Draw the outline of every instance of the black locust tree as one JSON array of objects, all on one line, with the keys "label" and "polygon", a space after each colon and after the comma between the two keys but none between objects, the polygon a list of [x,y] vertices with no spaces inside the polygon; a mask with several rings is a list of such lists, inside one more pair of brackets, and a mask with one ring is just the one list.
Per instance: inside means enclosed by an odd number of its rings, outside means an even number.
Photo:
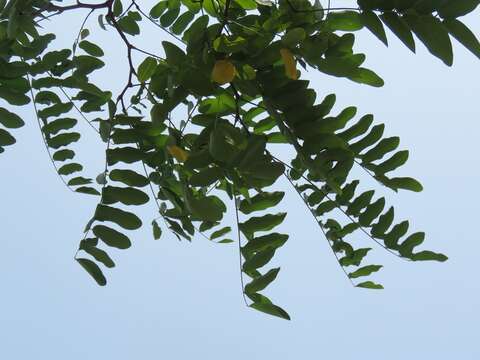
[{"label": "black locust tree", "polygon": [[[369,31],[387,46],[387,34],[396,37],[414,52],[420,42],[429,52],[450,67],[453,61],[452,38],[480,57],[480,42],[459,18],[475,10],[480,0],[359,0],[350,7],[335,7],[334,1],[282,0],[161,0],[149,9],[139,0],[76,1],[0,0],[0,154],[14,144],[16,128],[37,122],[54,168],[66,186],[74,192],[98,197],[98,203],[81,239],[75,259],[99,285],[106,285],[104,270],[116,266],[107,252],[109,247],[124,249],[131,247],[130,232],[141,227],[143,222],[135,213],[135,207],[152,201],[159,209],[149,220],[155,240],[167,231],[188,242],[197,234],[216,243],[237,243],[240,259],[242,291],[248,307],[289,320],[289,314],[261,293],[277,276],[280,268],[264,269],[290,235],[274,231],[287,214],[276,209],[286,194],[278,182],[288,180],[289,190],[298,194],[307,214],[314,218],[346,276],[356,288],[383,289],[382,285],[367,279],[383,267],[366,260],[371,247],[354,248],[349,239],[354,236],[376,244],[396,256],[412,261],[446,261],[446,255],[416,248],[424,242],[424,232],[409,232],[409,221],[399,221],[384,197],[375,196],[380,185],[395,191],[422,191],[421,184],[416,179],[396,174],[409,157],[407,150],[399,150],[399,137],[384,137],[384,124],[375,122],[372,114],[359,115],[353,106],[332,114],[336,95],[318,96],[307,80],[306,69],[380,88],[385,83],[375,72],[362,66],[367,56],[353,51],[356,31]],[[101,87],[91,78],[105,67],[103,45],[92,42],[89,33],[107,31],[112,42],[118,42],[128,62],[123,74],[114,74],[125,82],[117,94]],[[101,174],[91,174],[77,161],[73,146],[82,136],[76,124],[86,120],[105,144],[105,168]],[[55,42],[55,20],[70,12],[84,19],[70,48],[59,48]],[[145,49],[137,45],[146,25],[155,27],[165,40]],[[359,191],[360,182],[351,174],[354,167],[362,168],[372,178],[371,184],[360,184],[372,190]],[[37,118],[21,119],[14,109],[31,105]],[[279,145],[289,149],[292,158],[282,161],[275,152]],[[223,220],[228,207],[236,214],[236,224]],[[98,21],[86,22],[94,16]]]}]

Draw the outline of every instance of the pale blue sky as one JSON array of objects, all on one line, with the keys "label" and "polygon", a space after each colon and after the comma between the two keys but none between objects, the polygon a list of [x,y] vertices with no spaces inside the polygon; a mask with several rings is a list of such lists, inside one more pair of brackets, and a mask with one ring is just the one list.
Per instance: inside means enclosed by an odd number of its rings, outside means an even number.
[{"label": "pale blue sky", "polygon": [[[388,50],[367,31],[358,32],[356,50],[367,54],[367,64],[386,80],[385,88],[376,89],[311,73],[312,83],[321,96],[336,91],[340,105],[357,105],[360,114],[374,113],[377,122],[386,122],[388,135],[400,135],[402,147],[410,150],[410,159],[401,173],[420,179],[426,189],[421,194],[385,192],[400,217],[410,219],[413,229],[427,231],[427,248],[446,253],[451,259],[445,263],[407,263],[376,248],[373,259],[386,266],[376,279],[385,285],[385,290],[378,292],[352,288],[338,267],[325,240],[294,194],[288,195],[282,206],[290,211],[282,230],[292,233],[290,240],[277,254],[274,262],[283,268],[277,280],[267,291],[268,296],[291,313],[292,321],[279,320],[248,309],[242,302],[239,282],[237,249],[235,245],[215,245],[199,237],[191,243],[179,242],[167,232],[160,241],[153,241],[149,225],[132,235],[134,245],[126,251],[110,251],[117,263],[117,268],[106,272],[110,284],[103,288],[97,286],[72,258],[83,230],[96,204],[94,198],[73,194],[64,188],[49,163],[31,108],[19,109],[28,126],[15,132],[18,144],[0,155],[1,242],[0,273],[3,288],[0,300],[0,359],[16,360],[45,359],[93,360],[164,359],[327,359],[350,360],[451,359],[472,360],[480,358],[478,346],[480,291],[477,266],[480,242],[477,230],[480,174],[478,141],[480,109],[478,105],[480,61],[455,42],[455,64],[449,68],[432,56],[419,43],[417,56],[412,54],[391,35]],[[101,144],[85,126],[85,136],[77,151],[92,176],[102,170]],[[110,87],[121,86],[123,81],[122,62],[116,62],[99,80]],[[78,24],[82,21],[77,15],[56,26],[63,31],[60,42],[65,44],[71,22]],[[143,43],[159,48],[163,35],[150,34]],[[479,36],[478,11],[465,20]],[[90,28],[104,41],[113,35],[97,30],[95,17]],[[115,48],[109,39],[110,59],[118,59],[123,48]],[[146,225],[151,219],[155,209],[151,206],[142,210]],[[359,233],[353,242],[367,244],[368,240]]]}]

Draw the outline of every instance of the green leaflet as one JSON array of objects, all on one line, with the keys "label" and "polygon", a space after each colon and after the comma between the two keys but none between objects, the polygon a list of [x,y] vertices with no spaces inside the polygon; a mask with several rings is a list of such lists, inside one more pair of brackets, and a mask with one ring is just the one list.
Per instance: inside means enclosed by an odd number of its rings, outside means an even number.
[{"label": "green leaflet", "polygon": [[366,207],[365,211],[360,214],[358,218],[359,220],[360,225],[365,226],[365,227],[370,225],[373,221],[373,220],[377,218],[383,210],[385,205],[385,198],[382,197],[375,202]]},{"label": "green leaflet", "polygon": [[7,128],[14,129],[22,127],[25,125],[24,121],[17,115],[13,113],[2,107],[0,107],[0,124]]},{"label": "green leaflet", "polygon": [[186,190],[185,193],[185,203],[192,215],[204,221],[211,221],[213,222],[221,220],[226,209],[224,204],[219,198],[214,196],[202,197],[195,197],[190,191]]},{"label": "green leaflet", "polygon": [[150,12],[150,16],[155,19],[159,18],[167,8],[168,4],[168,1],[164,0],[163,1],[159,1],[155,6],[151,8]]},{"label": "green leaflet", "polygon": [[388,42],[384,27],[382,23],[378,17],[374,12],[367,10],[360,12],[360,19],[365,27],[366,27],[381,41],[388,47]]},{"label": "green leaflet", "polygon": [[250,307],[257,310],[271,315],[279,317],[286,320],[290,320],[290,317],[287,312],[278,306],[272,303],[269,299],[264,296],[260,294],[246,294],[251,298],[253,302]]},{"label": "green leaflet", "polygon": [[100,195],[100,193],[95,189],[91,187],[81,186],[74,190],[77,192],[85,194],[94,195]]},{"label": "green leaflet", "polygon": [[218,167],[210,167],[204,169],[199,172],[192,175],[190,179],[190,185],[195,186],[208,186],[223,178],[224,174],[222,169]]},{"label": "green leaflet", "polygon": [[144,82],[150,79],[154,73],[156,69],[157,65],[157,62],[155,58],[151,57],[147,57],[140,65],[138,69],[137,74],[138,79],[140,82]]},{"label": "green leaflet", "polygon": [[228,227],[223,227],[223,228],[218,230],[214,232],[210,235],[210,240],[213,240],[223,236],[224,235],[230,232],[231,232],[231,227],[227,226]]},{"label": "green leaflet", "polygon": [[93,261],[86,259],[81,258],[77,258],[76,260],[92,277],[97,283],[97,284],[101,286],[105,286],[107,282],[100,268]]},{"label": "green leaflet", "polygon": [[54,135],[58,133],[59,131],[64,130],[68,130],[72,128],[77,124],[77,120],[72,118],[60,118],[50,122],[42,127],[42,131],[47,134]]},{"label": "green leaflet", "polygon": [[0,128],[0,146],[8,146],[12,145],[16,143],[16,139],[7,131],[3,129]]},{"label": "green leaflet", "polygon": [[444,25],[436,18],[431,15],[423,16],[421,17],[409,14],[404,16],[404,18],[417,36],[424,44],[431,53],[442,60],[446,65],[451,66],[453,63],[453,51],[448,32]]},{"label": "green leaflet", "polygon": [[256,278],[251,282],[245,286],[245,292],[248,293],[255,293],[264,289],[271,283],[275,280],[280,270],[280,268],[276,268],[271,270],[270,270],[264,275],[260,276]]},{"label": "green leaflet", "polygon": [[122,162],[130,164],[142,160],[144,156],[143,152],[135,148],[131,147],[124,147],[120,148],[116,148],[107,150],[107,157],[108,165],[114,165],[119,162]]},{"label": "green leaflet", "polygon": [[152,223],[153,236],[155,240],[159,240],[161,238],[162,232],[162,231],[157,222],[158,221],[153,220]]},{"label": "green leaflet", "polygon": [[365,153],[365,154],[361,155],[362,162],[366,163],[381,159],[385,154],[394,150],[398,147],[399,143],[399,137],[392,137],[390,138],[382,139],[375,147]]},{"label": "green leaflet", "polygon": [[165,12],[160,18],[160,23],[162,27],[169,27],[175,20],[178,17],[180,10],[179,6],[174,8],[170,9]]},{"label": "green leaflet", "polygon": [[184,32],[187,27],[192,20],[193,20],[195,15],[194,12],[188,11],[187,11],[178,17],[171,27],[171,29],[173,33],[178,35]]},{"label": "green leaflet", "polygon": [[124,183],[126,185],[136,187],[143,187],[149,185],[149,180],[144,176],[139,174],[134,171],[126,169],[114,169],[109,173],[109,177],[111,180]]},{"label": "green leaflet", "polygon": [[348,206],[347,213],[351,215],[357,216],[359,215],[361,210],[365,208],[369,205],[372,198],[374,194],[374,191],[370,190],[363,193],[353,200],[353,202]]},{"label": "green leaflet", "polygon": [[264,231],[268,231],[272,229],[278,225],[282,223],[287,213],[279,213],[277,214],[269,214],[259,217],[252,217],[244,222],[239,224],[240,229],[247,237],[251,237],[255,232]]},{"label": "green leaflet", "polygon": [[444,5],[439,8],[438,11],[439,15],[443,18],[449,19],[453,19],[467,14],[471,12],[480,4],[480,0],[462,0],[464,1],[447,0]]},{"label": "green leaflet", "polygon": [[350,31],[356,31],[362,29],[363,25],[363,21],[358,13],[354,11],[344,11],[340,12],[330,12],[327,18],[327,23],[329,27],[333,30]]},{"label": "green leaflet", "polygon": [[69,180],[68,183],[69,186],[74,186],[90,184],[92,181],[93,180],[82,177],[78,176],[80,177],[75,177]]},{"label": "green leaflet", "polygon": [[124,229],[133,230],[140,228],[142,223],[138,217],[132,213],[115,208],[104,205],[98,205],[95,214],[95,219],[99,221],[108,221],[113,222],[124,228]]},{"label": "green leaflet", "polygon": [[446,27],[451,35],[456,39],[470,51],[474,54],[480,59],[480,43],[476,37],[468,27],[458,20],[454,19],[450,20],[445,20],[443,23]]},{"label": "green leaflet", "polygon": [[83,170],[83,166],[81,164],[75,163],[70,163],[62,166],[58,169],[58,173],[61,175],[70,175],[76,172]]},{"label": "green leaflet", "polygon": [[284,192],[274,192],[270,193],[266,192],[262,192],[249,199],[242,200],[239,207],[240,211],[245,214],[249,214],[255,211],[259,211],[267,209],[276,206],[283,198],[285,194]]},{"label": "green leaflet", "polygon": [[397,250],[399,246],[398,243],[400,238],[404,236],[407,232],[409,227],[409,223],[408,221],[404,221],[396,225],[385,235],[383,237],[385,245],[390,249],[392,249]]},{"label": "green leaflet", "polygon": [[403,242],[400,244],[399,251],[402,256],[406,257],[410,257],[412,254],[414,247],[418,246],[418,245],[422,244],[425,238],[425,233],[421,232],[419,232],[411,235]]},{"label": "green leaflet", "polygon": [[405,164],[408,159],[409,155],[409,152],[405,150],[406,151],[400,151],[396,153],[391,157],[383,162],[379,164],[374,166],[373,171],[377,174],[384,174],[386,173],[394,170]]},{"label": "green leaflet", "polygon": [[262,312],[266,313],[270,315],[276,316],[286,320],[291,320],[290,316],[281,308],[276,305],[272,304],[264,303],[254,303],[250,305],[250,307]]},{"label": "green leaflet", "polygon": [[247,244],[242,248],[245,253],[263,252],[264,250],[271,249],[276,249],[280,247],[288,240],[289,236],[284,234],[274,233],[258,237],[255,237],[249,240]]},{"label": "green leaflet", "polygon": [[[78,46],[88,54],[92,56],[98,57],[102,57],[104,54],[103,50],[97,45],[87,40],[82,40],[79,44]],[[118,3],[118,1],[115,2]]]},{"label": "green leaflet", "polygon": [[370,275],[371,274],[380,270],[383,267],[380,265],[370,265],[363,267],[351,273],[349,273],[349,277],[353,279],[356,278]]},{"label": "green leaflet", "polygon": [[140,34],[140,29],[136,19],[135,16],[132,16],[132,12],[129,12],[128,16],[125,16],[118,20],[118,24],[121,29],[128,34],[132,35],[136,35]]},{"label": "green leaflet", "polygon": [[141,205],[147,203],[149,200],[149,196],[142,191],[134,188],[128,187],[121,188],[119,187],[107,186],[103,188],[102,199],[105,204],[112,204],[120,202],[126,205]]},{"label": "green leaflet", "polygon": [[379,178],[379,182],[380,181],[385,185],[395,190],[401,189],[408,190],[416,192],[420,192],[423,190],[423,186],[416,180],[412,178],[406,177],[397,177],[389,179],[385,178]]},{"label": "green leaflet", "polygon": [[248,272],[254,270],[255,270],[264,266],[272,259],[275,253],[275,249],[271,248],[261,251],[258,252],[244,262],[243,267],[242,267],[244,272]]},{"label": "green leaflet", "polygon": [[412,33],[409,27],[403,19],[393,12],[386,12],[379,16],[385,24],[411,51],[415,53],[415,41],[413,37]]},{"label": "green leaflet", "polygon": [[342,266],[359,266],[364,257],[366,256],[371,249],[372,248],[362,248],[355,250],[343,257],[339,261]]},{"label": "green leaflet", "polygon": [[92,230],[95,235],[104,242],[108,246],[117,248],[122,249],[126,249],[130,247],[131,243],[129,239],[123,234],[113,229],[103,225],[96,225]]},{"label": "green leaflet", "polygon": [[368,147],[376,143],[382,136],[385,128],[384,124],[380,124],[373,127],[369,133],[361,139],[354,143],[350,145],[350,149],[356,153],[358,154],[359,153]]},{"label": "green leaflet", "polygon": [[105,251],[94,246],[89,245],[84,243],[82,243],[83,241],[80,243],[79,249],[83,250],[90,255],[97,261],[109,268],[111,268],[115,267],[115,263],[114,262]]},{"label": "green leaflet", "polygon": [[448,257],[442,254],[437,253],[429,251],[422,251],[420,252],[415,254],[410,258],[414,261],[436,261],[443,262],[449,259],[448,258]]},{"label": "green leaflet", "polygon": [[376,237],[380,237],[385,234],[385,233],[391,225],[393,223],[394,215],[394,208],[390,207],[388,211],[379,217],[378,221],[372,226],[371,232],[372,236]]},{"label": "green leaflet", "polygon": [[61,147],[66,146],[78,141],[80,138],[80,134],[76,132],[71,132],[73,133],[63,133],[50,138],[47,140],[48,146],[54,149],[58,149]]},{"label": "green leaflet", "polygon": [[363,282],[356,285],[356,287],[370,289],[383,289],[384,287],[382,285],[374,283],[375,282],[369,281],[365,281],[367,282]]}]

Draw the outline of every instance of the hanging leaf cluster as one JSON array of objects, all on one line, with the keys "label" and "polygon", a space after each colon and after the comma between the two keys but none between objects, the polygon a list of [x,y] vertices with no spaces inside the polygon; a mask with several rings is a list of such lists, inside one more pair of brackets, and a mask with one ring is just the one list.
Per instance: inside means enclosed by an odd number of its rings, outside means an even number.
[{"label": "hanging leaf cluster", "polygon": [[[286,191],[295,192],[319,228],[318,238],[324,238],[350,282],[356,287],[381,290],[383,286],[370,278],[383,267],[367,260],[373,244],[399,257],[414,261],[446,261],[445,255],[421,248],[426,234],[411,230],[409,221],[397,218],[387,199],[376,194],[379,187],[420,192],[423,185],[400,172],[410,153],[400,147],[399,138],[384,135],[385,126],[352,106],[339,110],[335,108],[336,95],[314,91],[307,78],[308,69],[373,87],[383,87],[382,77],[364,66],[366,55],[354,52],[355,32],[366,29],[386,45],[396,36],[413,53],[420,42],[430,53],[449,66],[453,64],[452,38],[480,58],[480,41],[459,18],[476,10],[480,0],[358,0],[355,8],[324,8],[319,1],[295,0],[161,0],[149,10],[138,0],[112,0],[68,3],[42,0],[0,0],[0,153],[15,143],[17,129],[32,121],[18,117],[16,108],[31,104],[51,162],[62,181],[72,191],[98,197],[98,204],[85,229],[75,258],[100,286],[107,283],[104,270],[116,266],[107,249],[128,249],[132,244],[130,232],[143,226],[135,208],[152,201],[159,211],[149,221],[154,240],[169,232],[180,240],[191,241],[197,235],[219,244],[237,243],[241,259],[242,292],[248,307],[289,320],[289,314],[265,295],[265,289],[277,278],[280,268],[268,265],[291,235],[279,229],[288,214],[279,210]],[[128,64],[124,74],[114,74],[124,82],[120,92],[103,89],[94,81],[96,74],[106,70],[102,45],[94,42],[94,33],[106,30],[120,45]],[[75,146],[83,134],[77,126],[84,121],[105,145],[105,166],[100,174],[88,175],[76,155]],[[82,16],[82,22],[71,48],[58,48],[55,33],[47,33],[49,21],[72,11]],[[138,47],[137,40],[144,32],[145,26],[154,26],[165,41],[148,48]],[[372,179],[355,179],[353,168],[363,169]],[[289,149],[290,158],[280,158],[278,148]],[[232,224],[225,215],[233,212],[237,221]]]}]

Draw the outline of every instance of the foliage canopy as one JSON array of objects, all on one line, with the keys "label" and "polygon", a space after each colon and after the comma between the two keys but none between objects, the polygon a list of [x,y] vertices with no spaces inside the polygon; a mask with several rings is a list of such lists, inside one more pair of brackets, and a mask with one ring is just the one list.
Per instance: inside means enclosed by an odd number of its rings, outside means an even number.
[{"label": "foliage canopy", "polygon": [[[409,159],[407,150],[399,150],[399,137],[383,137],[384,125],[375,123],[372,115],[357,116],[357,109],[349,106],[337,114],[330,113],[337,99],[333,93],[320,100],[300,71],[308,68],[370,86],[381,87],[384,81],[373,71],[362,66],[366,55],[354,53],[355,31],[366,29],[387,46],[386,28],[414,53],[419,40],[431,53],[449,66],[453,64],[452,37],[480,58],[480,44],[473,33],[458,19],[478,7],[480,0],[358,0],[355,8],[322,7],[318,0],[313,3],[303,0],[163,0],[146,10],[138,0],[109,0],[93,3],[34,0],[0,0],[0,95],[5,107],[0,107],[0,153],[15,143],[14,132],[25,124],[13,108],[32,103],[49,156],[59,176],[72,191],[98,197],[99,201],[78,248],[76,259],[100,286],[107,283],[102,268],[116,266],[104,248],[126,249],[131,246],[129,231],[142,227],[142,221],[135,213],[135,207],[153,200],[158,206],[158,214],[151,224],[155,240],[166,230],[189,242],[196,233],[221,244],[235,242],[226,236],[233,232],[239,247],[243,293],[248,307],[289,320],[289,314],[260,293],[278,276],[279,268],[263,270],[290,236],[275,231],[287,214],[276,210],[285,195],[278,187],[280,179],[285,177],[318,224],[344,273],[356,288],[381,289],[382,285],[365,279],[383,266],[364,263],[371,247],[355,248],[346,240],[356,231],[398,257],[414,261],[446,261],[446,255],[416,248],[426,239],[423,232],[409,233],[409,221],[399,221],[384,197],[375,196],[375,189],[359,192],[364,183],[352,178],[352,167],[362,167],[378,184],[394,190],[422,191],[422,185],[414,178],[391,175]],[[92,14],[99,18],[95,31],[107,30],[124,45],[128,62],[124,87],[117,95],[95,84],[92,76],[104,67],[102,46],[89,40],[90,31],[85,24]],[[94,178],[87,176],[72,147],[82,136],[76,128],[78,120],[87,121],[105,143],[105,171]],[[43,26],[49,19],[74,11],[85,17],[71,49],[55,48],[55,34],[45,32]],[[163,54],[134,45],[145,24],[152,24],[172,39],[162,42]],[[294,156],[286,162],[276,157],[271,144],[280,144],[293,150]],[[229,206],[235,211],[237,222],[233,227],[222,219]]]}]

